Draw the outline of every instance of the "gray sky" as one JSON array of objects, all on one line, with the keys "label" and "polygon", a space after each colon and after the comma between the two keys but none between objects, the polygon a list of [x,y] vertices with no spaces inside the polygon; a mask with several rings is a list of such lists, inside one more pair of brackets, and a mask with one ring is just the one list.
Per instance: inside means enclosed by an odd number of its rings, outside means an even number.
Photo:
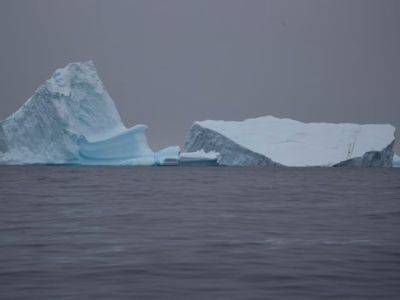
[{"label": "gray sky", "polygon": [[0,120],[17,110],[52,73],[55,69],[73,61],[94,60],[102,79],[115,102],[127,127],[142,122],[150,127],[148,135],[151,145],[155,148],[175,144],[183,144],[184,138],[193,121],[207,119],[237,120],[269,114],[280,117],[288,117],[304,121],[330,121],[334,122],[389,123],[400,127],[400,0],[228,0],[142,0],[0,0]]}]

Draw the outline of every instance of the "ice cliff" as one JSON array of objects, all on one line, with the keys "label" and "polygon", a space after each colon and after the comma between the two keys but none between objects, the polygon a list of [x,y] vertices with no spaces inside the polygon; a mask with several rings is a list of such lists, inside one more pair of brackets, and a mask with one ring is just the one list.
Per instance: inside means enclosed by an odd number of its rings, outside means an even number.
[{"label": "ice cliff", "polygon": [[289,119],[281,119],[269,116],[241,121],[214,121],[210,120],[194,123],[186,137],[185,146],[185,151],[195,151],[200,150],[220,152],[220,163],[224,165],[239,166],[275,166],[279,165],[299,167],[306,166],[375,166],[388,167],[392,165],[394,134],[395,128],[387,124],[372,124],[364,125],[352,124],[304,123]]},{"label": "ice cliff", "polygon": [[[0,123],[0,163],[7,164],[31,164],[35,163],[48,164],[65,164],[128,165],[152,165],[160,163],[157,159],[157,154],[152,151],[148,145],[145,133],[148,128],[144,125],[138,125],[128,129],[123,124],[113,101],[110,97],[98,76],[93,61],[82,63],[72,63],[61,69],[56,70],[52,76],[47,82],[37,89],[33,96],[15,113]],[[162,157],[165,161],[167,154],[176,157],[179,153],[179,147],[175,147]]]}]

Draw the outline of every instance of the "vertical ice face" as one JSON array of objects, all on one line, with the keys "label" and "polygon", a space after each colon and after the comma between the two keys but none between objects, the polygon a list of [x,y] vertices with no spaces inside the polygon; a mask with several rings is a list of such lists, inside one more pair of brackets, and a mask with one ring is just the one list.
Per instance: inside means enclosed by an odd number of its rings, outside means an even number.
[{"label": "vertical ice face", "polygon": [[147,144],[145,133],[146,126],[139,126],[130,130],[126,129],[114,104],[97,74],[96,69],[92,61],[82,63],[72,63],[61,69],[56,70],[50,79],[35,91],[33,96],[14,114],[0,123],[0,163],[65,163],[87,161],[94,163],[106,164],[119,159],[129,160],[141,156],[145,156],[154,160],[154,154]]}]

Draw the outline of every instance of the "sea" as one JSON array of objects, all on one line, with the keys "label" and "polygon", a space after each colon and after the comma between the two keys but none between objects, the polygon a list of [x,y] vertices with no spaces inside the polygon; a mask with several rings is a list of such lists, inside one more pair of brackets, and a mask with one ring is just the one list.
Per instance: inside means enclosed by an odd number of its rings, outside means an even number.
[{"label": "sea", "polygon": [[0,166],[0,299],[400,299],[400,169],[370,168],[168,167],[88,167],[66,166]]}]

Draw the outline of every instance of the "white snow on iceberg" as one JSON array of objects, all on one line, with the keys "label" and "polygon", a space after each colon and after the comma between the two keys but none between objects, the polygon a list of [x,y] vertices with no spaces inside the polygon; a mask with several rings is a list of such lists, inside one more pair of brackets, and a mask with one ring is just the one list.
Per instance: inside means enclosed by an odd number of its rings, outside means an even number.
[{"label": "white snow on iceberg", "polygon": [[[296,166],[331,166],[352,161],[348,164],[363,165],[365,159],[364,155],[370,153],[372,162],[368,161],[365,164],[389,166],[393,155],[394,127],[387,124],[371,124],[367,125],[349,124],[315,123],[304,123],[289,119],[281,119],[270,116],[240,121],[214,121],[210,120],[194,123],[188,134],[185,145],[185,151],[196,151],[202,149],[221,153],[221,163],[228,165],[273,165]],[[377,162],[376,157],[386,149],[384,157]]]},{"label": "white snow on iceberg", "polygon": [[184,152],[180,153],[180,164],[183,165],[194,165],[198,166],[205,165],[219,165],[220,154],[214,151],[206,152],[202,150],[198,150],[200,151],[190,152]]},{"label": "white snow on iceberg", "polygon": [[128,129],[123,124],[114,103],[98,76],[93,62],[89,61],[84,63],[72,63],[61,69],[56,70],[52,77],[43,85],[37,89],[33,96],[14,114],[0,123],[0,163],[7,164],[67,164],[112,165],[153,165],[159,163],[156,159],[156,155],[148,145],[145,133],[148,128],[144,125],[138,125]]}]

